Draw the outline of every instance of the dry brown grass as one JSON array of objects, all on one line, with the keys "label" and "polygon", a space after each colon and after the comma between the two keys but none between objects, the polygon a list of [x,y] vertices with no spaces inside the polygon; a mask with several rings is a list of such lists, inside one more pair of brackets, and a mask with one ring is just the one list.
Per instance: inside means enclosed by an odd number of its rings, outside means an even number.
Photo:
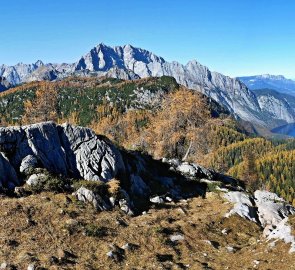
[{"label": "dry brown grass", "polygon": [[[258,269],[295,269],[295,255],[287,254],[290,246],[281,242],[271,249],[262,238],[260,228],[254,224],[238,217],[224,218],[224,214],[230,209],[231,205],[223,200],[219,194],[209,193],[206,199],[198,198],[191,199],[187,202],[172,203],[165,207],[152,209],[145,215],[134,217],[129,217],[118,211],[96,213],[91,206],[82,204],[76,201],[74,197],[61,194],[44,193],[19,199],[1,198],[0,202],[2,211],[0,219],[0,263],[5,262],[16,265],[20,269],[25,269],[32,260],[38,265],[48,269],[187,269],[216,269],[255,269],[253,260],[259,261]],[[121,246],[127,243],[137,244],[139,248],[133,251],[127,251],[125,261],[117,263],[107,257],[106,253],[110,250],[109,244],[115,244]],[[61,249],[72,252],[77,258],[71,259],[72,263],[65,263],[58,265],[49,261],[52,256],[58,257]],[[98,237],[88,236],[84,233],[86,228],[94,228],[105,231]],[[184,235],[184,240],[174,244],[169,239],[169,234],[178,233]],[[159,255],[166,255],[169,260],[163,262],[159,262]],[[233,253],[227,250],[228,245],[237,250]],[[227,234],[222,233],[222,229],[227,229]],[[211,241],[214,245],[209,244],[207,240]],[[122,226],[123,222],[129,226]]]}]

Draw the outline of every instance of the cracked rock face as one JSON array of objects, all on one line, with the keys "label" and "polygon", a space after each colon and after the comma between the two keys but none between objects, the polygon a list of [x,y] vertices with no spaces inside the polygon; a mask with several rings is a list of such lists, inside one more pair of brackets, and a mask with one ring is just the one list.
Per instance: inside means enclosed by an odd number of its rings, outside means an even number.
[{"label": "cracked rock face", "polygon": [[240,216],[255,222],[257,222],[257,216],[255,206],[253,206],[251,199],[246,193],[236,191],[234,192],[229,192],[224,194],[224,197],[228,200],[234,204],[234,206],[232,210],[226,215],[227,217],[231,215],[236,214]]},{"label": "cracked rock face", "polygon": [[10,83],[3,77],[0,76],[0,92],[4,91],[11,87]]},{"label": "cracked rock face", "polygon": [[295,208],[294,208],[290,205],[286,204],[286,202],[275,194],[270,192],[257,190],[254,194],[255,199],[255,203],[258,208],[258,214],[259,220],[262,226],[265,227],[269,225],[274,227],[278,225],[282,220],[290,215],[295,214]]},{"label": "cracked rock face", "polygon": [[31,167],[35,167],[37,163],[42,167],[53,173],[71,177],[80,178],[87,180],[100,180],[105,182],[115,177],[117,173],[125,169],[120,152],[109,142],[105,139],[101,138],[88,128],[76,127],[65,124],[60,126],[50,122],[46,122],[28,126],[0,128],[0,184],[12,188],[20,183],[18,174],[23,173]]},{"label": "cracked rock face", "polygon": [[119,171],[124,171],[125,169],[121,154],[118,149],[104,139],[99,138],[92,130],[81,127],[74,127],[69,125],[58,126],[62,147],[67,155],[67,163],[71,174],[75,177],[80,177],[87,180],[95,180],[107,181],[115,177]]}]

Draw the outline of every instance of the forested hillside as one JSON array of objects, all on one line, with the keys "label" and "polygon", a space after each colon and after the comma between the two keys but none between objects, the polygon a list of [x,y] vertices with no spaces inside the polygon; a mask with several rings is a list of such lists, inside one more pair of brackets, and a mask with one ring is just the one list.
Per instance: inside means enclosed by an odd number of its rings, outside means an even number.
[{"label": "forested hillside", "polygon": [[51,120],[89,126],[99,134],[105,135],[119,145],[127,149],[149,153],[156,158],[177,158],[188,161],[197,162],[218,171],[237,177],[246,182],[250,191],[259,188],[265,188],[278,194],[295,205],[295,175],[295,140],[270,140],[247,133],[243,126],[229,115],[227,111],[211,100],[201,94],[178,85],[172,77],[162,77],[128,81],[106,78],[70,78],[56,82],[43,82],[26,84],[0,94],[0,107],[1,121],[3,125],[22,124]]}]

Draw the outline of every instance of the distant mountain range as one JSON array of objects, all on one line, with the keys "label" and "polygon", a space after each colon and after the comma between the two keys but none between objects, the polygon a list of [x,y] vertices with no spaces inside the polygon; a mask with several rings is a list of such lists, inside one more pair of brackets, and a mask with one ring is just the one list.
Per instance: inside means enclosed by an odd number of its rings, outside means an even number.
[{"label": "distant mountain range", "polygon": [[271,89],[286,94],[294,95],[295,97],[295,81],[290,79],[288,79],[281,75],[272,75],[267,74],[263,75],[260,75],[243,77],[239,77],[240,80],[246,84],[248,88],[252,90],[261,89]]},{"label": "distant mountain range", "polygon": [[[78,60],[77,62],[69,64],[45,64],[41,61],[31,64],[18,64],[14,66],[0,65],[0,76],[13,86],[25,82],[47,80],[58,80],[70,76],[81,76],[85,77],[98,76],[105,76],[123,79],[133,79],[149,77],[159,77],[164,75],[174,77],[178,83],[195,90],[199,91],[218,102],[238,117],[244,120],[266,127],[272,127],[287,123],[295,122],[295,113],[288,109],[291,106],[286,99],[287,104],[282,104],[277,110],[283,109],[289,113],[273,114],[273,107],[267,108],[267,105],[272,103],[264,101],[264,107],[261,107],[261,103],[255,94],[238,78],[230,78],[219,73],[210,71],[207,67],[202,65],[194,60],[189,62],[185,65],[175,62],[167,62],[162,58],[146,50],[134,47],[130,45],[111,47],[103,44],[99,44]],[[274,98],[267,95],[265,99]]]}]

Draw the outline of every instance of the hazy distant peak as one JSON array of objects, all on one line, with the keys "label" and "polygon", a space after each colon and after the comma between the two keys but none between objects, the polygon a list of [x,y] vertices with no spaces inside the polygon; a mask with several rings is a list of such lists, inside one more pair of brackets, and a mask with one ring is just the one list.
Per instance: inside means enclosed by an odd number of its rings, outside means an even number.
[{"label": "hazy distant peak", "polygon": [[264,75],[247,76],[241,77],[238,78],[242,81],[251,89],[253,90],[260,89],[272,89],[282,93],[286,93],[288,94],[295,95],[295,81],[290,79],[285,78],[285,76],[281,75],[262,74]]},{"label": "hazy distant peak", "polygon": [[281,80],[286,80],[286,78],[282,75],[275,75],[267,74],[263,74],[261,75],[257,75],[257,77],[265,78],[266,79]]}]

